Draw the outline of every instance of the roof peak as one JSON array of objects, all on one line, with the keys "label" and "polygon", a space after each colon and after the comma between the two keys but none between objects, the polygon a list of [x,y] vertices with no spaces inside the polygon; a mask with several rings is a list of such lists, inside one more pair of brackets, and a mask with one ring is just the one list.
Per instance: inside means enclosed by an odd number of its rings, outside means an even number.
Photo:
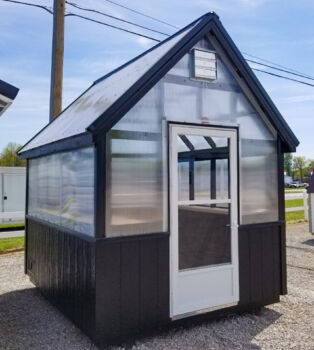
[{"label": "roof peak", "polygon": [[111,71],[99,78],[94,81],[92,85],[98,84],[98,83],[107,78],[111,75],[124,68],[131,63],[135,61],[148,53],[153,50],[162,45],[176,36],[188,29],[188,28],[193,26],[198,22],[206,18],[207,19],[214,18],[219,19],[219,16],[213,11],[211,11],[206,13],[182,28],[165,39],[161,41],[147,50],[136,56],[122,65]]}]

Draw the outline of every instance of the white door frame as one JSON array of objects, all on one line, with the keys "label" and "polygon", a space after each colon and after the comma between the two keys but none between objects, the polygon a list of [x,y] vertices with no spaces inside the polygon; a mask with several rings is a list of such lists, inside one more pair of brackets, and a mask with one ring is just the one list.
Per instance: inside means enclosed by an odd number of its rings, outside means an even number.
[{"label": "white door frame", "polygon": [[[170,180],[170,247],[169,251],[170,257],[170,317],[173,319],[179,318],[191,313],[198,313],[204,310],[218,309],[237,304],[239,300],[239,282],[238,259],[238,189],[237,185],[238,181],[237,150],[237,129],[218,127],[173,124],[169,124],[169,158]],[[191,204],[208,204],[229,203],[231,211],[230,215],[231,237],[231,264],[224,264],[202,268],[187,270],[179,272],[178,259],[178,204]],[[178,201],[178,171],[177,148],[177,134],[217,137],[228,137],[230,141],[229,157],[230,157],[229,169],[230,187],[230,198],[225,200],[210,199],[206,200],[182,201]],[[186,310],[177,306],[176,301],[178,293],[178,285],[179,277],[184,276],[191,276],[208,272],[217,274],[224,270],[229,270],[232,282],[232,292],[230,297],[218,299],[212,304],[204,305],[193,310]],[[196,304],[200,305],[201,304],[198,300]]]}]

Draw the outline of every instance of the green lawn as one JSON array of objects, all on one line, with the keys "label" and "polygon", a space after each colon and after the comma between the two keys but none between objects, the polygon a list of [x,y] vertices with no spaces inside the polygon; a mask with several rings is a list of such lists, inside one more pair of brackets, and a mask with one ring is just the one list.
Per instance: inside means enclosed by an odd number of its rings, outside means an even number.
[{"label": "green lawn", "polygon": [[289,212],[285,213],[286,219],[287,222],[291,221],[295,221],[304,220],[304,211],[297,211],[295,212]]},{"label": "green lawn", "polygon": [[[295,221],[304,220],[304,211],[300,210],[302,211],[298,211],[290,212],[285,213],[286,217],[286,221]],[[286,208],[297,207],[303,207],[304,204],[303,199],[293,199],[291,200],[286,200],[285,202],[285,206]],[[291,193],[290,191],[289,193]]]},{"label": "green lawn", "polygon": [[0,239],[0,253],[6,252],[6,251],[24,248],[24,237],[16,237],[12,238],[4,238]]},{"label": "green lawn", "polygon": [[285,203],[286,208],[297,207],[303,207],[303,199],[294,199],[292,200],[286,200]]}]

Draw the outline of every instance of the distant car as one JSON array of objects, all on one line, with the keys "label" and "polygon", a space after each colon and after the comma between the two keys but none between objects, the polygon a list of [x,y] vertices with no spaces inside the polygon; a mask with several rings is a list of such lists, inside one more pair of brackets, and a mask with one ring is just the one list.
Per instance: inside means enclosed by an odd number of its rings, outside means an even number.
[{"label": "distant car", "polygon": [[288,187],[291,188],[299,188],[303,187],[307,188],[309,185],[307,183],[303,183],[298,181],[293,181],[295,182],[290,183]]}]

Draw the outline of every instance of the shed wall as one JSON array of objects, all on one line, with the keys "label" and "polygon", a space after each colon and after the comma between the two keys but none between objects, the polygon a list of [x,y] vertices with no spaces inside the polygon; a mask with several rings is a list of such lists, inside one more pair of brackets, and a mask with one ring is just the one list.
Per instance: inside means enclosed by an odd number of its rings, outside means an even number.
[{"label": "shed wall", "polygon": [[31,280],[39,289],[42,294],[68,317],[89,336],[93,337],[94,328],[95,288],[95,248],[94,243],[81,239],[51,224],[43,222],[33,218],[28,217],[26,221],[27,238],[27,261],[26,268]]},{"label": "shed wall", "polygon": [[[103,345],[121,341],[147,330],[170,323],[169,314],[169,235],[164,233],[111,239],[101,239],[92,243],[56,228],[51,224],[27,218],[28,261],[27,272],[35,284],[46,297],[97,343]],[[239,305],[222,312],[239,312],[256,308],[279,301],[282,274],[281,259],[284,224],[278,222],[258,225],[247,225],[239,227],[239,254],[240,300]]]},{"label": "shed wall", "polygon": [[[106,167],[107,171],[106,198],[106,237],[167,231],[167,206],[168,188],[167,179],[163,178],[168,170],[168,133],[167,122],[192,123],[206,126],[236,126],[239,130],[239,173],[240,224],[249,224],[278,221],[277,142],[277,132],[264,120],[264,116],[259,113],[260,107],[249,100],[230,69],[217,52],[217,80],[210,82],[196,80],[191,78],[191,68],[193,64],[193,54],[187,53],[106,135]],[[206,37],[194,46],[206,50],[216,50]]]}]

